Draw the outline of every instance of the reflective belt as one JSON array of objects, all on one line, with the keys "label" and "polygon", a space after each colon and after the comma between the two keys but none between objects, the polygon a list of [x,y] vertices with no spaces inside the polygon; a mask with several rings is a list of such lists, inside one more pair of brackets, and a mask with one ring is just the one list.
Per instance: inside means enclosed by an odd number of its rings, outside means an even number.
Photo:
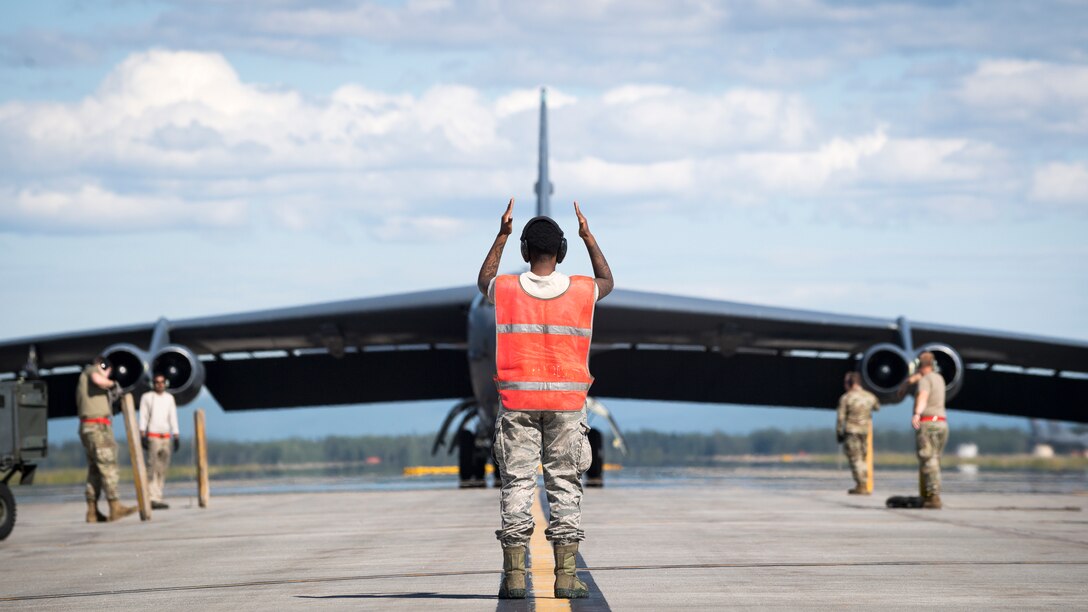
[{"label": "reflective belt", "polygon": [[537,324],[498,324],[496,328],[497,333],[551,334],[556,335],[567,335],[585,337],[591,337],[593,333],[591,329],[559,325]]},{"label": "reflective belt", "polygon": [[146,434],[150,437],[155,438],[160,438],[167,439],[172,437],[172,435],[168,433],[150,433]]},{"label": "reflective belt", "polygon": [[942,422],[946,421],[946,417],[940,416],[923,416],[919,418],[923,422]]},{"label": "reflective belt", "polygon": [[112,421],[108,418],[90,418],[86,419],[80,419],[80,422],[84,424],[99,424],[110,425]]},{"label": "reflective belt", "polygon": [[496,381],[497,386],[500,391],[505,390],[530,391],[581,391],[588,392],[592,383],[570,382],[548,382],[526,381]]}]

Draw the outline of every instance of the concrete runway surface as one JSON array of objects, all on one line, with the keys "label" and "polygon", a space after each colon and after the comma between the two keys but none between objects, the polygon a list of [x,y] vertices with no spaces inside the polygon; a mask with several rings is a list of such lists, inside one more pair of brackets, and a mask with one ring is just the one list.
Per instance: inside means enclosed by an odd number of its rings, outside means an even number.
[{"label": "concrete runway surface", "polygon": [[455,490],[451,481],[429,489],[235,494],[217,494],[214,481],[210,508],[199,509],[191,497],[171,497],[172,507],[142,523],[135,515],[115,524],[85,524],[83,501],[21,500],[15,532],[0,545],[0,609],[40,610],[137,609],[248,610],[313,609],[437,610],[902,609],[1088,609],[1088,498],[1083,491],[994,493],[945,491],[943,511],[884,509],[886,496],[910,493],[910,472],[868,497],[846,496],[849,478],[839,473],[834,480],[798,478],[768,485],[756,478],[677,479],[588,490],[583,505],[582,577],[591,585],[591,598],[569,603],[551,598],[551,563],[541,524],[537,527],[531,599],[516,602],[496,600],[502,556],[493,534],[498,522],[497,490]]}]

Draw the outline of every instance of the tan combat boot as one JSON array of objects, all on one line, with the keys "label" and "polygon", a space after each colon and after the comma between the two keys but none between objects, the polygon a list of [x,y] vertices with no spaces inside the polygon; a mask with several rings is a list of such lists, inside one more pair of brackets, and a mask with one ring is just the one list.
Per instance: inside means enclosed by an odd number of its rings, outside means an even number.
[{"label": "tan combat boot", "polygon": [[575,542],[569,544],[553,546],[555,561],[555,579],[554,594],[555,598],[571,599],[588,597],[588,588],[586,584],[578,579],[576,575],[576,560],[579,544]]},{"label": "tan combat boot", "polygon": [[503,548],[503,574],[498,596],[501,599],[522,599],[526,597],[526,546],[511,546]]},{"label": "tan combat boot", "polygon": [[122,505],[119,500],[110,500],[109,503],[110,512],[108,520],[111,522],[116,521],[137,511],[137,507],[131,507]]},{"label": "tan combat boot", "polygon": [[924,498],[922,505],[923,508],[930,509],[942,509],[942,503],[939,494],[935,494]]},{"label": "tan combat boot", "polygon": [[86,522],[90,523],[103,522],[107,522],[107,517],[98,510],[96,501],[87,501],[87,505]]},{"label": "tan combat boot", "polygon": [[849,494],[862,495],[870,495],[866,485],[857,485],[855,488],[847,490]]}]

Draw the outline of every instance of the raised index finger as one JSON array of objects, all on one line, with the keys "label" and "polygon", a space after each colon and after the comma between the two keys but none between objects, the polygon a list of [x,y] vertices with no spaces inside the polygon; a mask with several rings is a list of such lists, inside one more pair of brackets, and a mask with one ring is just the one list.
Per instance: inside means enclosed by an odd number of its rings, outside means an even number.
[{"label": "raised index finger", "polygon": [[578,204],[577,201],[574,201],[574,206],[576,213],[577,217],[580,219],[584,218],[581,212]]}]

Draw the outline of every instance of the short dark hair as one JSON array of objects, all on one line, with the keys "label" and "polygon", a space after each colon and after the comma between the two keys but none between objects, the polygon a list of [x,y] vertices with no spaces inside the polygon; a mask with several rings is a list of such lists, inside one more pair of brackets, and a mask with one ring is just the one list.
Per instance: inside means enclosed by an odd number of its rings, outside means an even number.
[{"label": "short dark hair", "polygon": [[925,351],[920,354],[918,358],[919,362],[919,367],[935,367],[935,357],[933,353],[929,351]]},{"label": "short dark hair", "polygon": [[524,237],[531,253],[535,252],[549,254],[558,254],[563,235],[561,231],[556,224],[548,222],[544,220],[538,220],[528,224],[524,230]]},{"label": "short dark hair", "polygon": [[844,384],[848,387],[861,384],[861,375],[857,372],[851,371],[847,372],[844,378]]},{"label": "short dark hair", "polygon": [[103,355],[99,355],[94,358],[93,363],[94,365],[98,366],[102,369],[108,369],[112,368],[112,364],[107,356]]}]

